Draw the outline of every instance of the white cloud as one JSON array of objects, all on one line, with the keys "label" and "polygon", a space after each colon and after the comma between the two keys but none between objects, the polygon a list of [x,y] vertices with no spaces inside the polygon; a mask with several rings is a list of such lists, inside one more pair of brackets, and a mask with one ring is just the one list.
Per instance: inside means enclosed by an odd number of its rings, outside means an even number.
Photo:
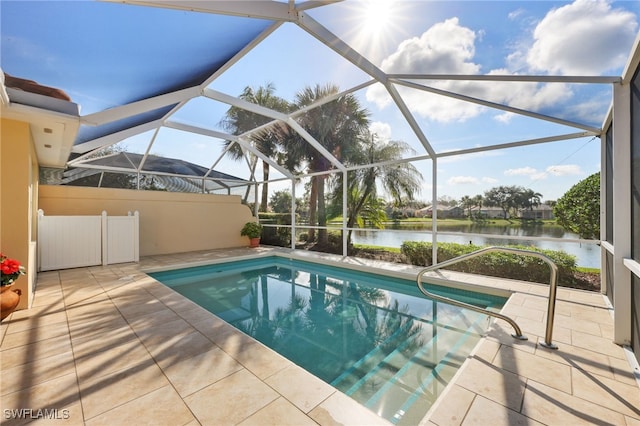
[{"label": "white cloud", "polygon": [[[402,41],[396,51],[382,61],[381,69],[388,73],[478,74],[481,66],[471,61],[475,53],[475,40],[478,35],[470,29],[459,25],[458,18],[452,18],[440,23],[435,24],[419,37],[415,37]],[[477,105],[448,98],[413,89],[400,88],[399,91],[411,110],[424,117],[428,117],[436,121],[447,122],[464,120],[479,114],[481,108]],[[366,95],[367,100],[375,103],[379,108],[383,108],[390,103],[390,98],[385,88],[381,85],[375,85],[368,89]],[[455,84],[444,82],[433,86],[445,90],[451,88]]]},{"label": "white cloud", "polygon": [[513,169],[508,169],[503,172],[507,176],[530,176],[534,175],[538,173],[537,169],[530,167],[525,167],[521,168]]},{"label": "white cloud", "polygon": [[511,20],[515,20],[516,19],[525,13],[524,9],[520,8],[514,11],[509,13],[507,17]]},{"label": "white cloud", "polygon": [[556,165],[547,167],[546,172],[555,176],[579,175],[583,174],[583,173],[579,165],[571,164],[569,165]]},{"label": "white cloud", "polygon": [[387,123],[377,121],[370,124],[369,129],[371,133],[376,135],[377,139],[375,140],[386,141],[390,141],[392,132],[391,130],[391,126]]},{"label": "white cloud", "polygon": [[501,114],[498,114],[493,117],[495,121],[506,124],[510,122],[514,115],[514,114],[509,112],[505,112]]},{"label": "white cloud", "polygon": [[499,180],[494,178],[488,177],[483,177],[482,180],[485,183],[494,184],[499,182]]},{"label": "white cloud", "polygon": [[624,66],[630,48],[636,36],[638,24],[633,13],[619,9],[613,9],[607,0],[577,0],[570,4],[550,11],[536,27],[533,34],[535,42],[526,56],[527,62],[531,68],[552,73],[571,74],[599,74]]},{"label": "white cloud", "polygon": [[[396,51],[382,61],[381,69],[388,73],[481,74],[481,66],[473,61],[475,53],[475,44],[481,33],[459,25],[458,18],[452,18],[436,24],[419,36],[401,42]],[[519,108],[539,109],[569,99],[572,94],[567,85],[561,84],[546,85],[533,82],[520,82],[490,83],[474,81],[440,81],[427,83],[432,87],[494,102],[517,106]],[[477,116],[488,109],[480,105],[451,98],[412,88],[399,87],[398,91],[411,110],[420,116],[443,123],[464,121]],[[367,89],[366,98],[382,109],[391,103],[391,99],[384,86],[377,84]],[[487,72],[495,75],[513,74],[509,69],[501,68]],[[496,116],[496,120],[507,120],[507,115]]]},{"label": "white cloud", "polygon": [[451,185],[459,185],[476,184],[478,183],[478,179],[474,177],[470,176],[453,176],[447,180],[447,183]]}]

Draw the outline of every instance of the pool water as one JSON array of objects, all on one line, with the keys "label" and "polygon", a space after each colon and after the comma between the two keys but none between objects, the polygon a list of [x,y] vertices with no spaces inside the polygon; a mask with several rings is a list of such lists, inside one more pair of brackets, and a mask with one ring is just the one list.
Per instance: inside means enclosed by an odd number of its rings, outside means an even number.
[{"label": "pool water", "polygon": [[[486,330],[488,323],[488,316],[424,298],[412,281],[273,256],[254,260],[233,262],[154,273],[150,275],[353,398],[379,415],[397,424],[417,424],[424,416]],[[500,309],[507,299],[501,297],[432,285],[426,285],[431,292],[491,309]]]}]

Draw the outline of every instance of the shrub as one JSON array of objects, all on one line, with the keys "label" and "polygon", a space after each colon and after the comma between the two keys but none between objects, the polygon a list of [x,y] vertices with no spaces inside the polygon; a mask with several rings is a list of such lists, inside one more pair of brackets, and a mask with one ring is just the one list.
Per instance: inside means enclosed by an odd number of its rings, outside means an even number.
[{"label": "shrub", "polygon": [[[550,269],[546,262],[536,257],[510,253],[495,252],[476,257],[450,266],[445,269],[470,273],[542,283],[547,283],[550,279]],[[558,266],[558,283],[571,284],[573,280],[573,273],[576,269],[576,257],[561,251],[547,250],[533,247],[513,245],[507,247],[538,252],[550,258]],[[408,260],[412,264],[420,266],[430,266],[433,260],[432,255],[432,243],[425,242],[405,241],[401,247],[401,252]],[[438,243],[438,260],[442,262],[484,248],[480,246],[450,243]]]},{"label": "shrub", "polygon": [[[282,227],[278,226],[274,227],[270,226],[264,226],[261,240],[263,244],[284,247],[289,247],[291,243],[291,227]],[[271,225],[271,224],[278,225],[291,225],[291,213],[270,213],[260,212],[259,216],[261,223]],[[298,221],[298,217],[296,215],[296,221]]]}]

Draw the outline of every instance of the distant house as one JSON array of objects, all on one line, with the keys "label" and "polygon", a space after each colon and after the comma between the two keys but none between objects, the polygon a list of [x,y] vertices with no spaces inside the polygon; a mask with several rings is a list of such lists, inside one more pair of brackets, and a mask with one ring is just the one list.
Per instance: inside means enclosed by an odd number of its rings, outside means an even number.
[{"label": "distant house", "polygon": [[[465,217],[465,210],[458,206],[444,206],[437,209],[438,214],[437,214],[439,218],[461,218]],[[431,205],[415,211],[415,217],[427,217],[431,218],[433,210]]]},{"label": "distant house", "polygon": [[[471,209],[471,213],[473,217],[486,218],[505,218],[505,214],[501,207],[483,207],[479,209],[475,207]],[[510,217],[508,213],[506,218]]]},{"label": "distant house", "polygon": [[542,204],[537,206],[532,209],[526,208],[528,209],[519,209],[519,217],[523,219],[554,219],[553,208],[546,204]]},{"label": "distant house", "polygon": [[452,206],[450,207],[445,207],[442,209],[438,209],[438,216],[442,218],[460,218],[464,217],[465,213],[465,210],[459,206]]},{"label": "distant house", "polygon": [[432,207],[433,206],[429,205],[415,211],[414,213],[415,217],[432,217]]}]

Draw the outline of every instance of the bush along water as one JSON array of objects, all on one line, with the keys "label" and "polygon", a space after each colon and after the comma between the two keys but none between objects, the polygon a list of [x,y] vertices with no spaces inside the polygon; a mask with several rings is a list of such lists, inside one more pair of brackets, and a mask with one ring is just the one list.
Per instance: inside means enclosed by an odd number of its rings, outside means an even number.
[{"label": "bush along water", "polygon": [[[546,262],[536,257],[510,253],[491,252],[478,257],[472,258],[450,266],[445,269],[462,272],[520,280],[541,283],[549,283],[550,277],[550,267]],[[512,245],[508,247],[519,249],[533,251],[544,254],[552,260],[558,267],[558,284],[566,286],[573,286],[576,269],[576,257],[562,251],[547,250],[529,246]],[[401,253],[410,263],[419,266],[430,266],[432,262],[432,243],[426,242],[405,241],[401,246]],[[457,244],[453,243],[438,243],[438,261],[441,262],[485,248],[482,246]]]}]

